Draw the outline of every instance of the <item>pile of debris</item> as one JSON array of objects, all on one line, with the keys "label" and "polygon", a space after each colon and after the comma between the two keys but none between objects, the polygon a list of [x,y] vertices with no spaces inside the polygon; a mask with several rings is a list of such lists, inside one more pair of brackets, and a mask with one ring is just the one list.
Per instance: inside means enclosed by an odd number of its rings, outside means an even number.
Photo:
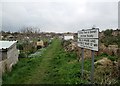
[{"label": "pile of debris", "polygon": [[71,41],[73,40],[67,40],[69,41],[64,40],[63,42],[63,46],[66,52],[67,51],[68,52],[75,51],[77,47],[77,42]]},{"label": "pile of debris", "polygon": [[95,76],[94,74],[95,77],[94,78],[96,83],[104,84],[102,83],[109,84],[113,84],[118,83],[116,81],[118,80],[120,72],[119,74],[119,70],[118,67],[119,63],[115,61],[112,61],[106,57],[103,57],[103,58],[95,62],[94,61],[95,67]]},{"label": "pile of debris", "polygon": [[113,64],[111,60],[107,58],[103,57],[105,58],[99,60],[94,63],[95,65],[98,64],[102,66],[112,66]]},{"label": "pile of debris", "polygon": [[120,47],[119,49],[118,45],[109,45],[107,48],[104,44],[100,44],[99,50],[99,54],[105,53],[109,55],[114,56],[120,57]]}]

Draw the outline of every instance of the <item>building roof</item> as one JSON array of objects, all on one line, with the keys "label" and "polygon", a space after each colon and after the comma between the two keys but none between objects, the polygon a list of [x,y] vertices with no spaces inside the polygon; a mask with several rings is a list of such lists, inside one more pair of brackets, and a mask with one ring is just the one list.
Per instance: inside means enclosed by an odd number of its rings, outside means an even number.
[{"label": "building roof", "polygon": [[15,43],[18,41],[0,41],[0,49],[6,49],[10,47]]}]

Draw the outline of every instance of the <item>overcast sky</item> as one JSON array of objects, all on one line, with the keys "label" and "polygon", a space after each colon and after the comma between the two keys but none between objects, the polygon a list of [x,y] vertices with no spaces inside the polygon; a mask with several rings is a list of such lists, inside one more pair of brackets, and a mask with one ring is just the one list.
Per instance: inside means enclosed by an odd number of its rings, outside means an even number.
[{"label": "overcast sky", "polygon": [[31,26],[38,27],[41,31],[54,32],[76,32],[79,30],[84,29],[88,29],[95,25],[95,26],[100,28],[100,30],[111,29],[111,28],[116,29],[118,26],[118,0],[90,0],[47,0],[25,0],[2,0],[2,2],[0,6],[0,9],[2,6],[2,9],[0,13],[2,16],[0,15],[0,18],[2,18],[2,30],[7,31],[18,31],[23,27]]}]

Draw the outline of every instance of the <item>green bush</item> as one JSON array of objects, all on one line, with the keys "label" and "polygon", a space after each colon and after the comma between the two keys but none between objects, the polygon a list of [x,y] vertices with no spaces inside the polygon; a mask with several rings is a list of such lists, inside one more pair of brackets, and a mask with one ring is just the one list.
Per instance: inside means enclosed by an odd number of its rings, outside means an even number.
[{"label": "green bush", "polygon": [[106,47],[108,47],[108,45],[115,44],[117,44],[119,48],[120,46],[120,35],[114,36],[112,36],[112,34],[113,30],[111,29],[109,30],[108,28],[105,32],[104,30],[105,37],[100,40],[100,42],[105,44]]},{"label": "green bush", "polygon": [[27,58],[27,54],[24,52],[20,52],[19,57],[20,58]]},{"label": "green bush", "polygon": [[99,56],[104,56],[105,57],[109,55],[107,53],[103,53]]},{"label": "green bush", "polygon": [[111,28],[110,30],[108,29],[104,31],[105,36],[111,36],[113,31]]},{"label": "green bush", "polygon": [[29,54],[31,54],[35,52],[36,50],[36,49],[33,45],[32,47],[29,51]]},{"label": "green bush", "polygon": [[108,56],[108,59],[112,60],[110,61],[115,61],[116,59],[116,57],[110,56]]},{"label": "green bush", "polygon": [[23,46],[24,48],[23,44],[19,43],[17,43],[17,49],[22,50],[23,50]]}]

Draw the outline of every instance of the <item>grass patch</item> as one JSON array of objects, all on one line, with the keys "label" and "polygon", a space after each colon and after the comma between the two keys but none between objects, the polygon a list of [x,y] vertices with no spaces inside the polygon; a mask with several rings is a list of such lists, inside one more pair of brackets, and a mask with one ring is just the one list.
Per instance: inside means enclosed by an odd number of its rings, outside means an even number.
[{"label": "grass patch", "polygon": [[20,59],[18,63],[14,66],[13,65],[13,70],[10,72],[6,72],[8,73],[3,74],[3,84],[8,84],[6,83],[14,84],[18,84],[24,82],[24,80],[28,79],[27,75],[28,76],[32,76],[32,73],[35,67],[40,66],[36,63],[40,63],[42,59],[41,58],[37,59],[39,58],[24,58]]}]

